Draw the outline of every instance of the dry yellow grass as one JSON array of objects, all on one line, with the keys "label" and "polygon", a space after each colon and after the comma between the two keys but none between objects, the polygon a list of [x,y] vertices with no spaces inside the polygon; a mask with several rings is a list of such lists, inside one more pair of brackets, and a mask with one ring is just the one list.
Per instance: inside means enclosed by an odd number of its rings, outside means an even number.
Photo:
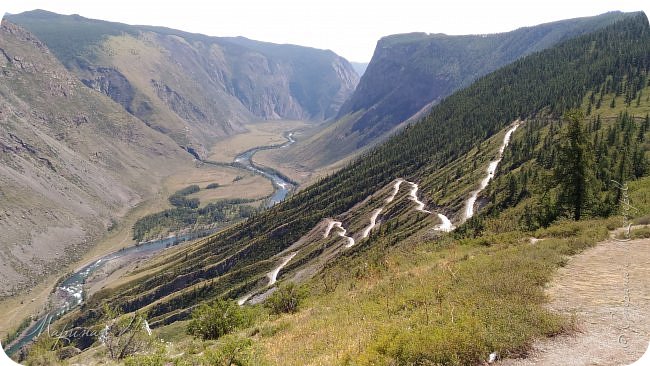
[{"label": "dry yellow grass", "polygon": [[249,149],[259,146],[271,145],[284,143],[286,139],[283,135],[285,131],[293,130],[306,127],[307,123],[303,121],[269,121],[267,122],[261,122],[247,125],[248,132],[228,137],[221,140],[211,149],[209,159],[214,161],[228,163],[232,162],[237,155]]},{"label": "dry yellow grass", "polygon": [[[198,185],[202,190],[189,196],[191,198],[199,198],[202,206],[218,199],[235,198],[257,199],[265,197],[271,194],[274,189],[270,181],[262,176],[256,175],[241,169],[204,164],[201,167],[193,169],[182,175],[176,175],[171,178],[169,183],[170,191],[174,192],[191,185]],[[209,183],[218,183],[221,187],[214,189],[204,189]],[[236,180],[237,176],[241,178]]]}]

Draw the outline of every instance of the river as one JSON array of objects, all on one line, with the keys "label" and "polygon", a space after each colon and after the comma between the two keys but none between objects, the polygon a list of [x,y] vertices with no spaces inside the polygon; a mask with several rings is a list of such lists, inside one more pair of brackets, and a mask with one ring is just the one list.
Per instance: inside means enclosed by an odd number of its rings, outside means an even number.
[{"label": "river", "polygon": [[[128,256],[141,256],[152,255],[157,252],[174,245],[208,235],[215,230],[191,233],[145,242],[108,254],[93,262],[82,267],[64,279],[52,292],[49,299],[50,309],[47,313],[43,314],[34,322],[13,342],[9,344],[5,351],[8,355],[12,355],[47,329],[48,324],[81,304],[84,296],[83,291],[84,284],[91,275],[110,261]],[[232,165],[239,168],[248,170],[266,177],[273,183],[274,191],[267,201],[268,208],[284,200],[288,194],[295,186],[289,179],[282,177],[281,174],[272,169],[259,166],[253,163],[252,159],[254,154],[261,150],[284,148],[294,143],[293,132],[288,132],[284,135],[287,140],[284,144],[255,147],[242,153],[236,157]]]},{"label": "river", "polygon": [[243,168],[265,177],[273,183],[274,191],[267,202],[267,207],[270,207],[284,200],[288,194],[295,186],[294,182],[289,182],[289,179],[284,177],[279,173],[272,169],[255,165],[252,159],[254,154],[262,150],[285,148],[294,143],[293,132],[285,133],[286,142],[282,144],[256,147],[248,150],[238,155],[235,159],[232,165],[236,167]]}]

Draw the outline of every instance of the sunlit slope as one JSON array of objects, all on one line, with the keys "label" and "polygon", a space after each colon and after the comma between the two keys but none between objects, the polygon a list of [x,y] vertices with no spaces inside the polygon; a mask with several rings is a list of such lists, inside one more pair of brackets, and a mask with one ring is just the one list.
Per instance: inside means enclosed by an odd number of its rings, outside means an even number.
[{"label": "sunlit slope", "polygon": [[[155,320],[170,321],[181,318],[187,314],[184,310],[200,301],[218,296],[237,298],[254,288],[280,261],[280,253],[293,245],[328,218],[344,222],[348,211],[377,192],[387,192],[395,179],[402,178],[419,184],[419,198],[434,211],[444,213],[456,222],[466,199],[478,186],[489,161],[493,159],[505,132],[505,128],[517,120],[524,121],[523,127],[535,130],[546,126],[542,121],[559,119],[568,109],[581,106],[589,92],[604,85],[607,79],[624,80],[646,75],[650,62],[648,22],[644,14],[637,15],[593,33],[566,42],[518,61],[480,79],[469,87],[447,98],[421,122],[410,127],[341,171],[305,189],[285,202],[243,224],[210,237],[170,258],[158,272],[150,272],[126,284],[90,299],[86,309],[97,309],[103,301],[129,312],[146,306]],[[417,217],[411,221],[406,215],[420,215],[407,205],[410,201],[402,199],[404,205],[393,224],[388,217],[379,228],[403,233],[395,237],[398,242],[440,224],[435,216]],[[357,234],[369,221],[375,206],[358,206],[357,214],[351,214],[345,228]],[[507,151],[498,175],[513,168]],[[77,321],[81,323],[94,317],[92,312],[84,312]],[[474,227],[471,223],[458,229],[463,232]],[[357,248],[373,247],[370,239],[365,245]],[[504,205],[515,205],[519,201],[507,202]],[[518,130],[512,144],[518,141]]]}]

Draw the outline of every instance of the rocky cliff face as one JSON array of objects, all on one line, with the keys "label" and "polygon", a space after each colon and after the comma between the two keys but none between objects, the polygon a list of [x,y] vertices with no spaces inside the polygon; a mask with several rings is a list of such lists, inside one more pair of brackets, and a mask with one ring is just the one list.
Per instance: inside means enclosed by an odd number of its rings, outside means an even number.
[{"label": "rocky cliff face", "polygon": [[262,119],[279,119],[322,120],[334,117],[343,103],[351,95],[359,80],[357,75],[348,62],[332,52],[290,45],[280,45],[255,41],[243,38],[225,38],[211,37],[158,27],[132,26],[89,19],[78,16],[65,16],[42,11],[33,11],[7,17],[12,21],[22,25],[37,35],[69,69],[79,76],[87,86],[106,94],[148,125],[171,136],[179,145],[189,147],[201,154],[221,137],[243,131],[245,123]]},{"label": "rocky cliff face", "polygon": [[[35,283],[43,276],[75,260],[121,216],[133,205],[152,194],[164,176],[191,161],[191,157],[168,137],[151,129],[106,96],[83,85],[76,76],[67,71],[34,35],[11,23],[3,21],[0,30],[0,296],[10,295]],[[96,87],[126,103],[131,96],[128,88],[118,87],[123,80],[114,70],[97,70],[104,77],[97,81]]]},{"label": "rocky cliff face", "polygon": [[295,145],[288,153],[294,158],[299,156],[311,166],[320,166],[329,164],[383,140],[412,116],[427,107],[434,105],[453,92],[468,85],[478,78],[526,55],[541,50],[578,35],[590,32],[629,15],[615,12],[594,17],[574,19],[518,29],[511,32],[487,35],[450,36],[441,34],[414,33],[388,36],[379,40],[372,59],[352,96],[341,108],[337,116],[338,121],[311,139]]},{"label": "rocky cliff face", "polygon": [[[240,37],[222,39],[224,41],[244,47],[251,51],[244,53],[250,61],[244,64],[240,63],[235,64],[235,73],[232,81],[238,86],[235,93],[242,96],[249,108],[257,110],[256,114],[270,118],[290,118],[320,120],[335,117],[344,102],[351,96],[360,79],[348,61],[332,52],[328,51],[292,45],[280,45],[256,41]],[[256,94],[263,100],[259,107],[249,103],[255,99]],[[249,80],[253,83],[242,83],[241,80]]]}]

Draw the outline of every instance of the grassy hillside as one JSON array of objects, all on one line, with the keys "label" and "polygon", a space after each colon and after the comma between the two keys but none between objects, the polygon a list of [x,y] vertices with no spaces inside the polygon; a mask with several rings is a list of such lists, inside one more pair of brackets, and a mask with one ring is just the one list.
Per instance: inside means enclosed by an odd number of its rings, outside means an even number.
[{"label": "grassy hillside", "polygon": [[[630,72],[645,75],[649,63],[645,40],[648,36],[647,20],[642,13],[628,20],[523,59],[481,79],[470,87],[451,96],[433,110],[429,116],[343,170],[300,192],[282,204],[240,225],[204,240],[163,267],[158,274],[149,275],[102,296],[129,312],[197,283],[203,283],[201,295],[188,293],[159,304],[153,313],[154,317],[162,317],[204,299],[219,295],[236,296],[245,290],[246,285],[233,293],[229,290],[258,278],[265,272],[253,264],[266,260],[298,240],[324,218],[339,215],[398,177],[424,182],[420,193],[430,201],[443,187],[463,176],[462,171],[439,174],[441,168],[477,148],[477,144],[496,133],[517,118],[528,119],[538,115],[554,118],[569,108],[581,105],[586,92],[604,83],[607,77],[620,78]],[[450,189],[444,198],[455,211],[465,191]],[[89,302],[88,308],[104,301],[101,295]],[[209,281],[226,275],[230,281]]]},{"label": "grassy hillside", "polygon": [[[578,221],[560,220],[545,228],[535,230],[525,229],[514,217],[522,217],[519,205],[503,208],[497,215],[486,209],[476,220],[487,223],[481,233],[431,234],[432,224],[422,216],[402,207],[409,203],[402,192],[382,216],[381,227],[355,249],[331,262],[305,285],[309,293],[296,314],[275,315],[258,305],[251,308],[253,323],[217,341],[205,341],[189,337],[186,332],[188,322],[182,321],[155,329],[156,335],[170,342],[155,353],[160,362],[207,364],[235,358],[243,365],[375,365],[435,363],[446,365],[463,365],[484,362],[492,352],[503,358],[526,356],[533,340],[576,331],[578,319],[555,314],[544,306],[547,300],[544,289],[558,268],[564,266],[570,256],[577,254],[606,238],[609,230],[622,226],[622,216]],[[371,208],[384,200],[390,189],[383,189],[341,217],[349,230],[354,233],[366,224]],[[638,210],[634,215],[639,222],[647,222],[650,203],[647,190],[649,178],[645,177],[630,182],[630,200]],[[493,156],[496,139],[490,139],[481,144],[477,153],[462,157],[457,163],[464,165],[475,158]],[[301,270],[301,259],[308,247],[302,247],[301,252],[283,272],[284,281],[296,280]],[[105,356],[101,346],[93,348],[73,360],[92,363]],[[625,110],[630,115],[644,113],[649,104],[642,101],[638,107],[631,106]],[[616,121],[618,110],[602,109],[600,115],[602,119]],[[515,135],[512,148],[530,133],[523,129]],[[322,226],[311,239],[320,247]],[[505,170],[505,164],[496,182],[516,172]],[[142,362],[147,356],[135,356],[132,360]],[[336,241],[325,244],[326,248],[336,248]],[[643,141],[650,141],[650,134],[646,130]],[[603,125],[598,131],[607,131],[610,125]],[[479,163],[480,170],[484,170],[485,163]],[[535,145],[542,148],[542,139]],[[581,108],[589,108],[586,101]]]}]

